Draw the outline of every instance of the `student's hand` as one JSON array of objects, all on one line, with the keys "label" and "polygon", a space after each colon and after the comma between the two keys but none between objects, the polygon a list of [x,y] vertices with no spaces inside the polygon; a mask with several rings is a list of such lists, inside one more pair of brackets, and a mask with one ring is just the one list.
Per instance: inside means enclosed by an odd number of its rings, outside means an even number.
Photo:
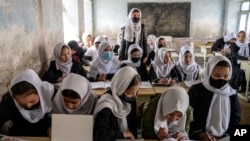
[{"label": "student's hand", "polygon": [[174,138],[178,141],[186,140],[187,138],[185,134],[178,132],[175,134],[171,136]]},{"label": "student's hand", "polygon": [[204,140],[205,141],[217,141],[216,138],[206,132],[204,133],[199,134],[200,139]]},{"label": "student's hand", "polygon": [[123,131],[123,135],[125,139],[135,139],[133,135],[130,131]]},{"label": "student's hand", "polygon": [[168,133],[166,129],[167,128],[160,128],[157,134],[157,136],[159,140],[163,140],[163,139],[168,137]]},{"label": "student's hand", "polygon": [[98,79],[98,81],[106,81],[106,75],[105,74],[101,74]]},{"label": "student's hand", "polygon": [[57,80],[57,82],[63,82],[61,81],[65,78],[63,77],[59,77]]},{"label": "student's hand", "polygon": [[158,83],[163,84],[167,84],[168,83],[168,79],[166,78],[162,78],[158,80]]},{"label": "student's hand", "polygon": [[178,84],[177,83],[177,81],[173,79],[170,81],[171,86],[172,85]]},{"label": "student's hand", "polygon": [[145,64],[146,63],[148,58],[146,56],[143,60],[143,64]]}]

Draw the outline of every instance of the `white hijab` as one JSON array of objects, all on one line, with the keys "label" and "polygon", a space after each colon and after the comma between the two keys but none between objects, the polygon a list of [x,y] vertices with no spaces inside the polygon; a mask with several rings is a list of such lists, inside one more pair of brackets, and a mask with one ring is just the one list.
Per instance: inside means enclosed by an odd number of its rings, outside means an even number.
[{"label": "white hijab", "polygon": [[236,43],[236,45],[241,49],[238,51],[238,55],[246,57],[249,57],[249,45],[248,41],[246,41],[243,43],[242,43],[237,40]]},{"label": "white hijab", "polygon": [[[91,85],[87,79],[77,74],[71,73],[68,76],[63,79],[62,84],[57,93],[53,101],[54,109],[53,108],[53,113],[66,114],[80,114],[87,115],[91,114],[97,100],[97,96],[92,93]],[[71,90],[75,92],[80,96],[81,100],[81,105],[77,108],[73,110],[68,109],[64,104],[62,92],[64,90]]]},{"label": "white hijab", "polygon": [[230,72],[229,79],[231,78],[232,72],[232,67],[230,61],[224,56],[213,56],[207,63],[204,73],[201,78],[203,84],[205,88],[214,93],[213,96],[208,113],[206,124],[206,130],[211,134],[218,137],[222,136],[227,130],[229,125],[231,110],[230,100],[229,96],[236,94],[236,91],[228,84],[219,89],[217,89],[210,85],[209,78],[210,78],[213,71],[218,62],[223,61],[223,60],[229,63],[230,65]]},{"label": "white hijab", "polygon": [[128,53],[128,59],[124,61],[121,62],[121,64],[127,64],[127,65],[132,67],[137,70],[137,67],[140,67],[141,63],[140,59],[138,62],[134,63],[131,58],[131,53],[134,49],[138,49],[140,53],[140,57],[141,59],[143,52],[142,54],[142,50],[139,45],[135,44],[133,44],[129,46]]},{"label": "white hijab", "polygon": [[114,76],[111,81],[111,87],[112,95],[108,94],[105,94],[101,96],[96,105],[94,113],[94,118],[102,109],[107,108],[109,108],[116,117],[117,117],[120,131],[127,131],[128,129],[127,118],[126,120],[127,115],[131,112],[131,105],[128,103],[123,101],[118,97],[120,96],[124,93],[135,76],[139,76],[139,75],[133,68],[129,66],[126,66],[118,70]]},{"label": "white hijab", "polygon": [[68,62],[62,62],[60,58],[61,50],[62,52],[63,47],[67,47],[69,50],[71,55],[71,51],[70,46],[69,48],[66,44],[62,43],[58,43],[54,49],[54,56],[57,69],[60,69],[58,70],[62,71],[63,74],[62,75],[63,77],[69,74],[71,70],[72,64],[73,66],[72,60],[72,56]]},{"label": "white hijab", "polygon": [[[182,46],[182,47],[179,54],[179,58],[178,62],[181,67],[183,71],[186,75],[186,77],[185,81],[191,81],[195,79],[194,77],[196,76],[199,70],[198,69],[198,65],[195,61],[194,51],[193,51],[192,47],[188,46]],[[191,53],[192,57],[192,63],[190,65],[186,65],[183,60],[183,58],[184,54],[188,51]]]},{"label": "white hijab", "polygon": [[82,35],[82,42],[84,43],[84,47],[88,48],[87,45],[87,37],[90,36],[92,37],[90,33],[86,32],[85,31]]},{"label": "white hijab", "polygon": [[106,47],[111,46],[110,42],[103,41],[99,46],[97,54],[95,55],[95,59],[93,60],[93,64],[91,64],[97,66],[97,70],[99,74],[102,74],[115,73],[120,66],[120,63],[118,59],[113,55],[113,58],[112,59],[108,61],[103,59],[102,55]]},{"label": "white hijab", "polygon": [[[130,42],[133,42],[135,37],[135,44],[138,44],[139,45],[141,33],[141,11],[137,8],[133,8],[132,10],[131,8],[129,15],[128,15],[125,27],[125,36],[124,34],[125,40],[126,40]],[[138,23],[134,23],[132,20],[132,15],[135,10],[138,10],[140,14],[140,21]]]},{"label": "white hijab", "polygon": [[150,49],[148,50],[153,51],[157,48],[159,47],[157,46],[156,45],[156,36],[154,35],[149,35],[148,38],[150,38],[152,42],[152,45],[149,45]]},{"label": "white hijab", "polygon": [[156,52],[154,60],[151,64],[153,67],[156,73],[158,79],[159,78],[164,78],[168,76],[169,76],[170,73],[174,66],[175,66],[173,62],[170,60],[168,64],[164,64],[164,59],[165,55],[167,52],[167,48],[163,47],[163,48],[158,49]]},{"label": "white hijab", "polygon": [[[29,122],[31,123],[35,123],[39,122],[43,118],[45,114],[51,112],[52,108],[52,98],[54,94],[54,86],[48,82],[42,81],[41,80],[35,71],[31,69],[27,69],[14,77],[11,81],[9,88],[9,92],[12,97],[17,108],[23,117],[25,119]],[[39,109],[31,110],[27,110],[20,106],[13,96],[11,89],[14,85],[23,81],[27,82],[34,86],[37,92],[39,97],[40,105]]]},{"label": "white hijab", "polygon": [[[189,98],[187,93],[184,88],[176,86],[175,86],[166,90],[161,96],[158,103],[156,112],[155,116],[154,125],[154,130],[156,134],[158,132],[160,128],[166,128],[170,136],[176,133],[177,132],[185,133],[186,112],[186,111],[189,105]],[[177,111],[181,112],[183,116],[182,117],[179,121],[171,122],[173,123],[168,123],[166,119],[165,120],[166,115],[173,113],[173,112]]]},{"label": "white hijab", "polygon": [[[230,33],[223,37],[224,42],[227,42],[228,41],[235,38],[236,40],[236,35],[233,31],[232,33]],[[230,46],[230,44],[227,44],[225,43],[224,48],[229,48]]]}]

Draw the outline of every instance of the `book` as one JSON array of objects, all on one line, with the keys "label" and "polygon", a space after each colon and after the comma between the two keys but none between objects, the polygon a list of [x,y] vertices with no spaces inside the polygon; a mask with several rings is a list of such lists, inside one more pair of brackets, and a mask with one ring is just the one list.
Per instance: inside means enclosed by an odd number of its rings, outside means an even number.
[{"label": "book", "polygon": [[0,141],[25,141],[27,140],[23,140],[15,137],[12,137],[0,134]]},{"label": "book", "polygon": [[148,81],[142,81],[140,87],[141,88],[152,88],[152,86],[150,82]]},{"label": "book", "polygon": [[92,87],[92,89],[105,89],[110,88],[110,83],[112,82],[108,81],[104,82],[106,81],[100,81],[98,82],[90,82],[90,83]]}]

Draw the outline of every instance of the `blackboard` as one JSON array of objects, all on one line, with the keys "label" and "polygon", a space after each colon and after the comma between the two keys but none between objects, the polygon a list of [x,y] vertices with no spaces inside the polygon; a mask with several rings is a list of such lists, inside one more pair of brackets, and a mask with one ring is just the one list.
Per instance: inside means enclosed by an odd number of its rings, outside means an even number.
[{"label": "blackboard", "polygon": [[141,10],[142,14],[142,23],[145,25],[146,29],[148,35],[153,34],[157,36],[163,36],[184,37],[189,37],[190,25],[190,17],[191,3],[190,3],[184,2],[186,3],[128,3],[128,14],[132,8],[138,8]]}]

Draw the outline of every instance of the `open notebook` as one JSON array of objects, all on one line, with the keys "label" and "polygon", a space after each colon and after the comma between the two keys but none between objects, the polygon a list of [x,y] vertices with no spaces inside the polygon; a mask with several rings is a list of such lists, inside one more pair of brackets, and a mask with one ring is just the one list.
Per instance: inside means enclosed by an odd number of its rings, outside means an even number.
[{"label": "open notebook", "polygon": [[17,138],[4,135],[0,134],[0,141],[27,141],[25,140],[24,140]]},{"label": "open notebook", "polygon": [[[92,82],[90,83],[92,87],[92,89],[103,89],[101,88],[105,89],[110,88],[111,84],[110,86],[111,82],[109,81],[105,81],[107,82],[101,81],[99,82]],[[152,88],[152,86],[149,81],[142,81],[141,84],[140,88]]]},{"label": "open notebook", "polygon": [[52,134],[51,141],[92,141],[93,121],[93,116],[89,115],[74,115],[56,114],[52,114]]}]

